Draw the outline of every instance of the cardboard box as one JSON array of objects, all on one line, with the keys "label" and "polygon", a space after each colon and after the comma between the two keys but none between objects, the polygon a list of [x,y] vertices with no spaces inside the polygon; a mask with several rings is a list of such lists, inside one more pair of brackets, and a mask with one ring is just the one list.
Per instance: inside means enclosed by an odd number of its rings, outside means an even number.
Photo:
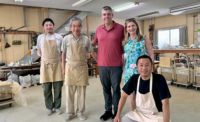
[{"label": "cardboard box", "polygon": [[159,66],[162,67],[171,67],[172,65],[172,61],[170,57],[160,57],[160,61]]}]

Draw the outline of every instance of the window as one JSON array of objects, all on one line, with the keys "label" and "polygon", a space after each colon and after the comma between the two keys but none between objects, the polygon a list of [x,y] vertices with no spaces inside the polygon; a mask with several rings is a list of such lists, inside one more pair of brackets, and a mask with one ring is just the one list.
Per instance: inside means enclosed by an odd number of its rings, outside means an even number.
[{"label": "window", "polygon": [[172,29],[158,30],[158,34],[156,35],[158,35],[157,40],[159,49],[160,48],[162,48],[167,45],[175,46],[179,46],[180,44],[180,29],[178,28],[174,29]]}]

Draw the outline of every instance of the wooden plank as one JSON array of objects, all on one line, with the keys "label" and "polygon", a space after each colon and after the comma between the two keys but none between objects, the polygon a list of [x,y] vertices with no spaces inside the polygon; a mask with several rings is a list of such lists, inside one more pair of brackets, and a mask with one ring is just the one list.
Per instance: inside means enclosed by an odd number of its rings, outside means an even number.
[{"label": "wooden plank", "polygon": [[10,100],[0,102],[0,106],[9,105],[7,104],[11,104],[15,101],[12,99]]},{"label": "wooden plank", "polygon": [[0,31],[0,34],[36,34],[36,32],[32,31],[9,31],[3,32],[5,31]]}]

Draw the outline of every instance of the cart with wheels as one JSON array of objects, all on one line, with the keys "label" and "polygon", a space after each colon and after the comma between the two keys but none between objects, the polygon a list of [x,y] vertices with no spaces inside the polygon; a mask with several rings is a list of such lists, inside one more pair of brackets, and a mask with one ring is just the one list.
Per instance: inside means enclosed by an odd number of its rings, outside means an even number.
[{"label": "cart with wheels", "polygon": [[194,78],[193,87],[195,87],[197,91],[200,87],[200,58],[197,59],[194,59]]},{"label": "cart with wheels", "polygon": [[192,85],[193,77],[193,70],[190,64],[190,60],[189,60],[188,56],[184,55],[179,55],[181,56],[177,57],[175,55],[174,60],[174,68],[175,76],[175,80],[174,84],[176,84],[178,86],[185,86],[187,88]]}]

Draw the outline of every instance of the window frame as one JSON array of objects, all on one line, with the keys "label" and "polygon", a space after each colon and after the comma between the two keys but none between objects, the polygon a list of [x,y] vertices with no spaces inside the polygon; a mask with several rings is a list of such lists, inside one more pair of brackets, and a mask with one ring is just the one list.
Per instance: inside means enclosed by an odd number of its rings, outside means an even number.
[{"label": "window frame", "polygon": [[[183,46],[188,44],[188,35],[187,37],[188,33],[187,30],[187,26],[175,26],[175,27],[161,28],[154,30],[156,31],[154,36],[155,38],[155,42],[154,46],[157,46],[158,48],[158,37],[159,39],[158,35],[159,37],[158,32],[164,30],[169,30],[170,31],[169,34],[169,39],[170,43],[169,43],[171,46],[171,30],[175,29],[179,29],[179,45],[177,46]],[[180,34],[183,33],[180,31],[185,31],[185,33],[184,34]],[[181,30],[181,29],[185,29],[186,30]],[[180,37],[183,36],[185,37]]]}]

